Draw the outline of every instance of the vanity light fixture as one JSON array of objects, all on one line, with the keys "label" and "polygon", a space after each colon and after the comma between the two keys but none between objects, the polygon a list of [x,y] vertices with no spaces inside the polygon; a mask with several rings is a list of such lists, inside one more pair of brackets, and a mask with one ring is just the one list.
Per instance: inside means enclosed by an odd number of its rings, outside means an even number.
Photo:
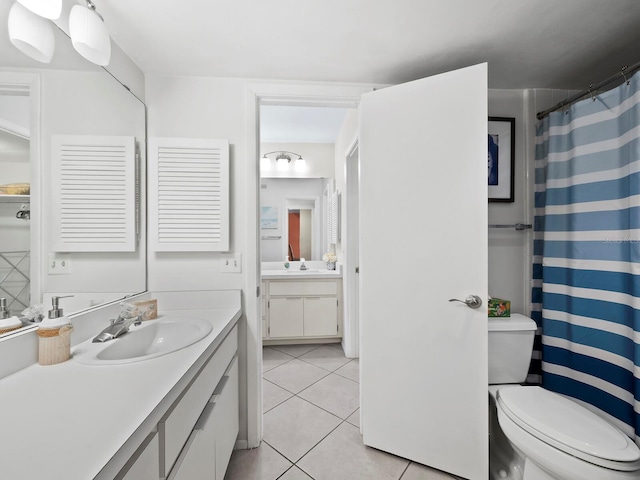
[{"label": "vanity light fixture", "polygon": [[16,0],[22,5],[29,10],[39,16],[48,19],[54,20],[60,17],[62,9],[62,0]]},{"label": "vanity light fixture", "polygon": [[109,34],[102,17],[96,10],[95,4],[90,0],[86,0],[87,6],[77,5],[72,7],[69,20],[69,30],[72,43],[76,51],[86,59],[97,65],[106,66],[109,64],[111,52],[111,42]]},{"label": "vanity light fixture", "polygon": [[306,170],[306,162],[302,156],[294,152],[286,151],[275,151],[266,153],[262,156],[260,165],[262,171],[271,169],[271,159],[267,156],[276,154],[276,168],[280,171],[285,171],[289,169],[292,160],[291,155],[299,157],[295,160],[294,165],[295,171],[302,171]]},{"label": "vanity light fixture", "polygon": [[50,63],[53,56],[55,45],[55,38],[52,25],[50,21],[34,13],[16,1],[11,8],[8,17],[8,32],[11,43],[23,53],[36,60],[43,63]]}]

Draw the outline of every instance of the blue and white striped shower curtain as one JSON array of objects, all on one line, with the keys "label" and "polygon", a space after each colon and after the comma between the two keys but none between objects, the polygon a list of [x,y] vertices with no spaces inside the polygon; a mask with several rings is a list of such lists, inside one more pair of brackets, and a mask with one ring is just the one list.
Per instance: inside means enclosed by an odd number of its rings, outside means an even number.
[{"label": "blue and white striped shower curtain", "polygon": [[599,409],[640,445],[640,75],[635,75],[630,82],[595,97],[576,103],[565,112],[556,111],[538,123],[536,137],[534,254],[532,299],[534,304],[532,316],[542,328],[542,383],[545,388],[568,395]]}]

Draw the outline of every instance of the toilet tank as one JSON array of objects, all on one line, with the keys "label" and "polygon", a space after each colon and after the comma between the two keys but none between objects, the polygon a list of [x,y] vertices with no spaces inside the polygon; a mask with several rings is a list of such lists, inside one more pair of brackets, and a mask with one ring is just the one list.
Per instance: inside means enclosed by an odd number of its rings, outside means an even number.
[{"label": "toilet tank", "polygon": [[488,370],[489,384],[523,383],[526,379],[531,358],[535,333],[537,326],[533,320],[521,314],[512,314],[511,317],[493,318],[488,318]]}]

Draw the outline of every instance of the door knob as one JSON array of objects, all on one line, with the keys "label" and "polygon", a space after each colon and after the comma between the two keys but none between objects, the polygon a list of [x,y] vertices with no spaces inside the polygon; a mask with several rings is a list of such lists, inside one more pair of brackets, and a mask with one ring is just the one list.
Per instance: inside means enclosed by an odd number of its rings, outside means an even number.
[{"label": "door knob", "polygon": [[450,299],[449,302],[458,302],[463,303],[469,307],[475,309],[479,308],[482,304],[482,299],[478,296],[474,295],[470,295],[466,297],[464,301],[463,300],[455,299]]}]

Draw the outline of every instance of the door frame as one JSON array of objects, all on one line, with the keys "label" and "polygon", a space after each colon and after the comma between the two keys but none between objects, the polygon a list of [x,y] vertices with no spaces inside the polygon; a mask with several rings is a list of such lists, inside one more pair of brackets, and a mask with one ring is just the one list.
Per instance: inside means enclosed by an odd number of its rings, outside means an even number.
[{"label": "door frame", "polygon": [[247,322],[246,367],[246,392],[247,444],[239,443],[238,448],[257,448],[262,440],[262,333],[260,287],[259,195],[260,191],[259,149],[260,105],[285,105],[357,108],[361,95],[374,90],[373,85],[307,84],[296,84],[284,83],[248,83],[245,90],[245,138],[247,166],[247,187],[246,237],[244,249],[247,255],[246,267],[244,277],[247,295],[243,306]]},{"label": "door frame", "polygon": [[[359,263],[358,249],[359,241],[359,231],[358,202],[352,202],[353,194],[353,186],[359,186],[359,141],[357,137],[347,151],[345,157],[345,175],[346,191],[344,197],[346,219],[343,243],[346,242],[346,256],[343,274],[343,280],[345,291],[344,299],[346,316],[348,323],[344,331],[345,335],[344,343],[347,356],[355,358],[359,357],[360,337],[359,300],[359,274],[355,273]],[[358,225],[354,233],[352,225]],[[359,187],[355,192],[359,197]]]}]

